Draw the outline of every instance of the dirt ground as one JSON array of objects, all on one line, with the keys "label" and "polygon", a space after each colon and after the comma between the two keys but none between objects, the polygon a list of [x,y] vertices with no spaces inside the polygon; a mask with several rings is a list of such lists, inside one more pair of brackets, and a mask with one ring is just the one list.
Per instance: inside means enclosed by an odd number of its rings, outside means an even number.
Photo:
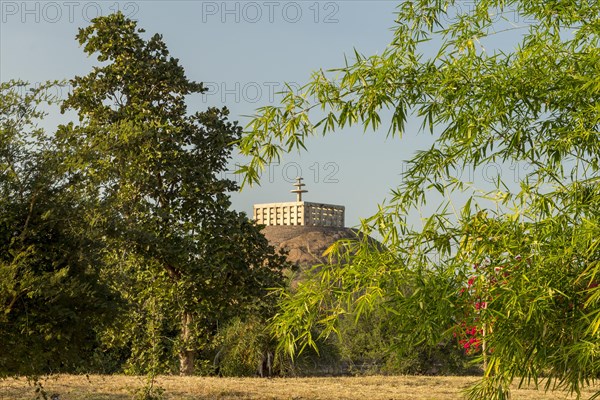
[{"label": "dirt ground", "polygon": [[[162,376],[157,378],[155,385],[165,390],[164,394],[166,399],[200,400],[209,399],[225,400],[242,399],[291,400],[351,400],[403,400],[460,399],[462,391],[477,381],[476,377],[381,376],[357,377],[305,378],[276,378],[272,379]],[[119,375],[109,376],[98,376],[55,375],[42,381],[44,389],[50,399],[52,395],[58,395],[58,400],[131,400],[136,390],[144,386],[145,378]],[[25,378],[0,380],[0,400],[30,400],[35,398],[35,389]],[[511,399],[526,399],[535,400],[576,398],[566,396],[564,392],[546,393],[531,388],[519,389],[515,387]],[[583,398],[590,398],[600,388],[585,390]]]}]

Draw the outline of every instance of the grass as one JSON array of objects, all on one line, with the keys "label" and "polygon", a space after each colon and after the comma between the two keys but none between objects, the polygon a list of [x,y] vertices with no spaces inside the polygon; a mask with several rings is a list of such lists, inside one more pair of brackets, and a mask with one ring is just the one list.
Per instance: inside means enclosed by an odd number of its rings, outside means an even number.
[{"label": "grass", "polygon": [[[478,379],[473,377],[378,376],[360,377],[294,378],[276,378],[272,379],[246,378],[190,377],[162,376],[157,378],[156,385],[166,389],[165,398],[171,400],[203,400],[214,399],[223,400],[244,399],[279,400],[301,400],[367,399],[372,400],[409,399],[414,400],[461,399],[461,391],[473,384]],[[89,376],[67,375],[56,375],[44,380],[43,385],[49,396],[55,393],[60,395],[60,400],[130,400],[135,390],[143,386],[146,378],[119,375],[109,376],[93,375]],[[30,400],[35,398],[34,388],[25,378],[0,380],[0,400]],[[517,389],[515,385],[512,399],[534,400],[557,399],[571,399],[562,392],[546,393],[531,388]],[[583,392],[583,398],[590,398],[600,387]]]}]

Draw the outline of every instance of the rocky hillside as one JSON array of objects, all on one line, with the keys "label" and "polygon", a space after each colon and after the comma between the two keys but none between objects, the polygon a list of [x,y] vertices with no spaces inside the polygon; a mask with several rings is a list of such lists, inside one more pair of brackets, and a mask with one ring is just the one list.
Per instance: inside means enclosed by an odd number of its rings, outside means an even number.
[{"label": "rocky hillside", "polygon": [[355,239],[359,231],[349,228],[310,226],[266,226],[262,232],[276,250],[282,249],[288,252],[288,260],[297,265],[303,270],[316,264],[323,263],[327,261],[323,254],[325,250],[338,240],[343,239]]}]

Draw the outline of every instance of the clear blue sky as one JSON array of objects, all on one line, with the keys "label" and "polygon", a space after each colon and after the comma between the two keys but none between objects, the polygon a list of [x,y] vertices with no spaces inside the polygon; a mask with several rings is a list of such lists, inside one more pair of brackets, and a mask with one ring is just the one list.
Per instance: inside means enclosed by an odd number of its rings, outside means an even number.
[{"label": "clear blue sky", "polygon": [[[232,117],[244,125],[248,116],[258,107],[276,102],[285,82],[295,85],[305,83],[312,71],[320,68],[327,69],[344,65],[344,55],[352,56],[354,49],[365,55],[381,53],[391,40],[397,2],[391,1],[122,1],[48,1],[26,2],[1,0],[0,77],[3,82],[13,78],[24,79],[33,84],[47,80],[70,78],[88,73],[95,60],[87,58],[74,38],[79,27],[86,26],[93,17],[120,10],[134,19],[150,34],[161,33],[173,56],[179,58],[191,79],[204,82],[210,93],[189,99],[189,111],[225,105],[231,110]],[[404,160],[410,157],[416,150],[432,143],[429,137],[409,135],[403,139],[385,139],[386,127],[380,132],[363,134],[360,129],[351,129],[323,138],[309,140],[307,153],[287,156],[279,165],[272,165],[263,177],[262,184],[232,195],[234,207],[251,215],[252,203],[292,201],[294,197],[289,192],[295,177],[301,172],[309,191],[304,200],[346,205],[346,225],[353,226],[359,223],[359,218],[371,215],[399,182]],[[242,161],[236,157],[233,162]]]}]

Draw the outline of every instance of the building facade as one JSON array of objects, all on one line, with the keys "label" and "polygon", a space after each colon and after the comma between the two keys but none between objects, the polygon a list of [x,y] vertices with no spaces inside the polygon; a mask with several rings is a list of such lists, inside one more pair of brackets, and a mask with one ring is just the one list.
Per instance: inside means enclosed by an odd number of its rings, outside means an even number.
[{"label": "building facade", "polygon": [[303,187],[302,178],[297,178],[297,182],[293,185],[297,188],[291,191],[297,195],[296,202],[273,203],[259,204],[254,205],[253,216],[254,220],[259,224],[270,226],[312,226],[341,227],[345,226],[345,206],[320,203],[308,202],[302,201],[302,194],[308,192]]}]

